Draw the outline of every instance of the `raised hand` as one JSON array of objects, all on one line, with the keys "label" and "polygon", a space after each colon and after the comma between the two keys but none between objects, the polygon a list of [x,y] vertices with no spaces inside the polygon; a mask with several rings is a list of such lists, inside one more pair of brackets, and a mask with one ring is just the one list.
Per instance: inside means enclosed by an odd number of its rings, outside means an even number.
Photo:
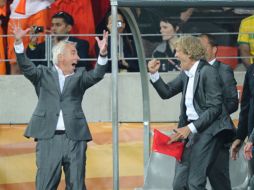
[{"label": "raised hand", "polygon": [[15,41],[16,44],[21,43],[23,37],[28,34],[31,29],[29,28],[28,28],[24,30],[20,28],[20,27],[16,25],[13,25],[11,26],[13,35],[14,35]]},{"label": "raised hand", "polygon": [[97,37],[95,37],[96,40],[99,48],[100,50],[100,55],[105,55],[107,54],[108,42],[108,32],[104,30],[103,33],[103,39],[101,40]]},{"label": "raised hand", "polygon": [[152,74],[153,74],[159,70],[160,65],[160,61],[155,59],[153,59],[149,61],[148,64],[148,71]]}]

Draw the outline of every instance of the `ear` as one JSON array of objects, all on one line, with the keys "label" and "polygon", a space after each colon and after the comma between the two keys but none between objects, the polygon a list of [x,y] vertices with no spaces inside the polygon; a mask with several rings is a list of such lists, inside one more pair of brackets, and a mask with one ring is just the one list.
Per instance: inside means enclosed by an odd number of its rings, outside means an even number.
[{"label": "ear", "polygon": [[217,53],[218,48],[216,46],[212,48],[213,54],[216,55]]},{"label": "ear", "polygon": [[179,29],[179,26],[176,26],[175,31],[177,33]]},{"label": "ear", "polygon": [[64,58],[62,53],[59,53],[57,56],[57,58],[58,64],[62,63]]},{"label": "ear", "polygon": [[71,31],[72,27],[71,25],[67,25],[67,29],[68,33]]}]

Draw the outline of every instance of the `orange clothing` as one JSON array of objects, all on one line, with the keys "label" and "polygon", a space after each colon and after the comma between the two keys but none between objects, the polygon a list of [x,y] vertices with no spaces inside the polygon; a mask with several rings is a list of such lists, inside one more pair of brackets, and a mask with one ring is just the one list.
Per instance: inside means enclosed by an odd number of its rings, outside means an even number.
[{"label": "orange clothing", "polygon": [[[51,16],[60,11],[64,11],[68,13],[73,17],[74,21],[74,25],[71,32],[73,34],[95,34],[94,16],[93,15],[92,0],[87,0],[83,1],[79,0],[56,0],[55,2],[51,4]],[[89,36],[91,37],[85,36],[77,36],[78,38],[86,40],[89,42],[89,53],[90,57],[96,56],[95,55],[95,45],[96,41],[94,36]]]},{"label": "orange clothing", "polygon": [[[11,28],[10,26],[14,24],[17,25],[18,25],[23,29],[25,29],[35,25],[38,26],[43,26],[45,30],[46,29],[49,28],[49,8],[42,10],[35,14],[27,18],[20,19],[16,19],[10,18],[8,25],[8,30],[7,32],[10,36],[11,34]],[[13,46],[14,42],[14,38],[12,37],[8,37],[7,41],[8,43],[8,59],[12,59],[14,60],[10,61],[10,64],[15,64],[15,55]],[[27,44],[28,46],[30,40],[29,37],[27,37],[23,39],[24,46],[27,47]],[[42,33],[39,34],[43,36],[40,36],[38,39],[38,43],[42,42],[44,41],[44,37]]]},{"label": "orange clothing", "polygon": [[[4,44],[3,39],[4,41],[3,37],[0,37],[0,75],[2,75],[6,74],[6,65],[5,61],[2,60],[5,59],[5,53]],[[1,26],[0,29],[0,35],[3,35],[3,31]]]},{"label": "orange clothing", "polygon": [[[4,37],[0,37],[0,75],[2,75],[6,74],[6,62],[2,60],[6,59],[5,58],[5,54],[4,41],[5,40]],[[0,7],[0,15],[2,16],[6,16],[7,11],[6,8],[6,4],[4,7]],[[4,33],[2,26],[0,26],[0,35],[3,35]]]}]

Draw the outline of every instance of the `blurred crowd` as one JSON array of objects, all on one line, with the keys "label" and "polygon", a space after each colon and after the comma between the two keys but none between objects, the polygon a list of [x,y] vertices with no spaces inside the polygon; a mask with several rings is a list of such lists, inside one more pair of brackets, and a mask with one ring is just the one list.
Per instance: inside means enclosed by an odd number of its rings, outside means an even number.
[{"label": "blurred crowd", "polygon": [[[13,48],[13,39],[10,29],[12,25],[19,25],[22,29],[31,28],[30,34],[24,41],[26,52],[29,58],[33,59],[36,65],[50,65],[50,51],[47,50],[58,41],[63,39],[77,42],[77,47],[81,60],[78,66],[84,67],[88,70],[94,69],[94,59],[98,53],[95,43],[94,36],[102,34],[103,30],[111,31],[111,24],[112,20],[110,10],[110,4],[109,0],[94,1],[90,0],[82,1],[74,0],[70,1],[64,0],[0,0],[0,36],[0,74],[20,74],[21,72],[16,63]],[[180,35],[187,34],[198,35],[202,33],[214,34],[218,43],[217,59],[229,65],[235,70],[245,71],[248,66],[253,63],[254,47],[253,26],[254,22],[253,9],[249,8],[232,8],[228,7],[216,8],[192,8],[170,7],[159,7],[157,8],[131,8],[137,22],[142,35],[143,44],[147,59],[156,58],[161,61],[161,65],[160,72],[177,71],[181,70],[178,61],[175,57],[174,43]],[[120,72],[139,72],[137,56],[137,52],[132,34],[129,26],[123,14],[119,10],[117,24],[119,36],[118,41],[118,63]],[[111,72],[111,64],[109,64],[108,72]],[[109,37],[109,56],[110,54],[110,39]]]}]

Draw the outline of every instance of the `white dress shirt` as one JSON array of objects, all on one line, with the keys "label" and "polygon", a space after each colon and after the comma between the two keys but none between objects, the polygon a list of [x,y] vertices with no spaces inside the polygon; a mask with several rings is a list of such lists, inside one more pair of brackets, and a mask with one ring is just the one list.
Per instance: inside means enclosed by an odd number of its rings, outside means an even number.
[{"label": "white dress shirt", "polygon": [[[194,92],[193,93],[195,75],[199,62],[200,61],[196,61],[189,71],[184,71],[189,78],[188,85],[187,83],[187,88],[185,96],[185,100],[186,112],[187,117],[189,121],[193,120],[197,120],[199,117],[195,109],[193,104]],[[193,123],[190,123],[188,126],[190,129],[192,133],[197,133],[197,130]]]},{"label": "white dress shirt", "polygon": [[216,60],[217,59],[214,59],[208,62],[210,63],[208,64],[213,65]]}]

